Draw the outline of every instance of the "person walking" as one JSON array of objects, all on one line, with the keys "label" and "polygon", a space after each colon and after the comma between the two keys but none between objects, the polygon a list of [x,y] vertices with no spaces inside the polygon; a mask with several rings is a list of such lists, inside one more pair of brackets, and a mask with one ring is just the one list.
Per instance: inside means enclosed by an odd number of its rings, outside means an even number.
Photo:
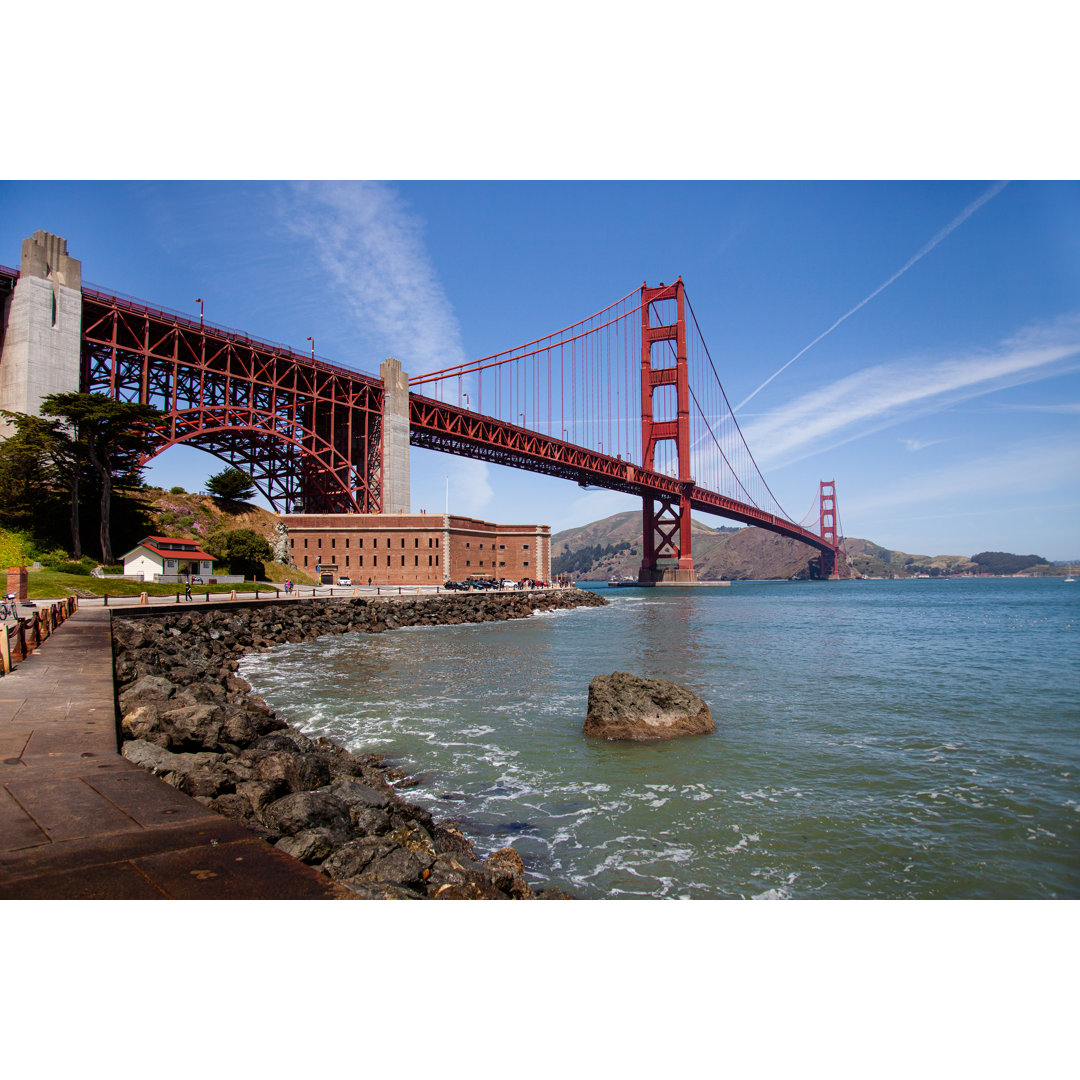
[{"label": "person walking", "polygon": [[193,600],[191,583],[190,576],[185,585],[185,599],[189,601]]}]

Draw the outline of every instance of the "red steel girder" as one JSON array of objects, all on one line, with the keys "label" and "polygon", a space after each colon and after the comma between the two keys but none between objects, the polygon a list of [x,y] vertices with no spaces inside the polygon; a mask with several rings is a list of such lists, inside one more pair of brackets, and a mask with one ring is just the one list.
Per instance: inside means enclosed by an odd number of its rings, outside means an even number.
[{"label": "red steel girder", "polygon": [[283,500],[287,510],[299,499],[307,510],[372,512],[381,509],[382,384],[376,379],[299,355],[289,350],[88,288],[83,297],[83,387],[121,400],[153,403],[167,414],[160,449],[183,441],[198,446],[229,462],[251,464],[253,479],[274,506]]}]

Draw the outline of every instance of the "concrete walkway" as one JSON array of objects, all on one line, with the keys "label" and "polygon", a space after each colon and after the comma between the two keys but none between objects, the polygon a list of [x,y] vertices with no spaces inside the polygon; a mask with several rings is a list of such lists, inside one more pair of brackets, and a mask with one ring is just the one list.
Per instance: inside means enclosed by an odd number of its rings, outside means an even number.
[{"label": "concrete walkway", "polygon": [[355,899],[353,893],[267,844],[236,822],[223,818],[118,754],[109,610],[81,608],[40,647],[0,681],[0,899]]}]

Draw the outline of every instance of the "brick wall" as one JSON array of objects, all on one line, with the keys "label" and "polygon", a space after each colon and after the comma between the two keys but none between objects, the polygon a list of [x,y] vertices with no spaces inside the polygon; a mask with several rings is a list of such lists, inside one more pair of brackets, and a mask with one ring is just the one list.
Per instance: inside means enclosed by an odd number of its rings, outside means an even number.
[{"label": "brick wall", "polygon": [[[348,576],[357,582],[393,585],[441,584],[445,580],[465,580],[471,575],[518,580],[523,577],[546,580],[550,565],[550,527],[533,525],[502,525],[454,515],[414,514],[355,515],[287,514],[280,517],[288,529],[292,555],[296,566],[314,576],[317,566],[333,568],[334,576]],[[446,559],[449,539],[449,565]]]}]

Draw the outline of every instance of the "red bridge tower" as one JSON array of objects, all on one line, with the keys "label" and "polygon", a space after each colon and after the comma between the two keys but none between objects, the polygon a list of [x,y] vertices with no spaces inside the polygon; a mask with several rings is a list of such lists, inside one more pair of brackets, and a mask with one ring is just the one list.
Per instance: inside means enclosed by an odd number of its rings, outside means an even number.
[{"label": "red bridge tower", "polygon": [[819,485],[819,502],[820,506],[819,527],[819,536],[830,545],[830,549],[821,551],[821,578],[826,579],[836,579],[838,575],[839,528],[836,506],[835,481],[821,481]]},{"label": "red bridge tower", "polygon": [[[641,289],[641,382],[643,467],[653,471],[656,446],[668,440],[676,445],[681,494],[677,497],[644,497],[643,502],[643,556],[638,581],[647,582],[669,581],[695,582],[696,576],[692,555],[691,520],[691,492],[694,485],[690,473],[689,392],[684,287],[681,277],[673,285],[651,288],[644,284]],[[653,399],[655,388],[670,385],[676,388],[676,419],[656,420]],[[676,322],[667,324],[653,323],[654,303],[664,300],[675,300]]]}]

